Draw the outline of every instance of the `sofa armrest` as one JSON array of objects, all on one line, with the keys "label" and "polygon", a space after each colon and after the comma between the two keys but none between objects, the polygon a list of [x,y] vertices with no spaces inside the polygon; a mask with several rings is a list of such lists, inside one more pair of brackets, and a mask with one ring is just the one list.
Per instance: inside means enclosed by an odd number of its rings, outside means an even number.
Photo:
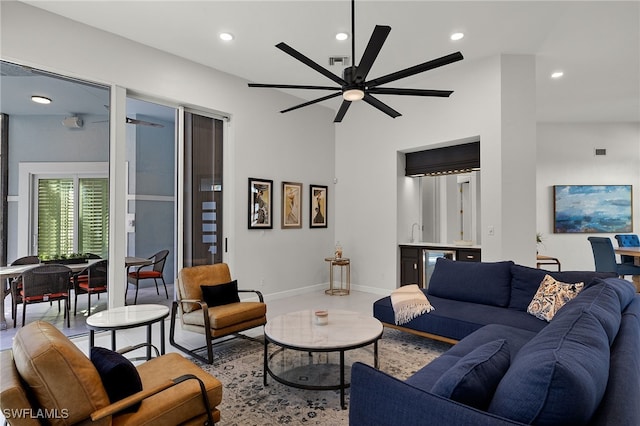
[{"label": "sofa armrest", "polygon": [[421,426],[425,424],[444,425],[491,425],[502,426],[523,424],[493,415],[422,390],[362,363],[357,362],[352,365],[351,376],[351,384],[349,408],[349,426],[381,426],[386,425]]},{"label": "sofa armrest", "polygon": [[204,383],[197,377],[191,374],[187,374],[165,382],[151,389],[143,390],[121,400],[115,402],[92,413],[91,416],[92,421],[96,421],[115,414],[120,411],[140,402],[150,397],[187,380],[197,380],[200,386],[200,392],[208,419],[208,424],[213,425],[213,417],[206,389]]}]

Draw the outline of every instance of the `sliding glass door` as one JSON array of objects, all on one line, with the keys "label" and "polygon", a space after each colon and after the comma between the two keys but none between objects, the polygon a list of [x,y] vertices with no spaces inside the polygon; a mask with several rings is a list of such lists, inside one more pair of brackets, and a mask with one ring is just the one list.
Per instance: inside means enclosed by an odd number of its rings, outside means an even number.
[{"label": "sliding glass door", "polygon": [[184,267],[197,265],[221,263],[224,249],[222,213],[223,205],[223,120],[206,116],[185,110],[184,115],[184,204],[183,263]]}]

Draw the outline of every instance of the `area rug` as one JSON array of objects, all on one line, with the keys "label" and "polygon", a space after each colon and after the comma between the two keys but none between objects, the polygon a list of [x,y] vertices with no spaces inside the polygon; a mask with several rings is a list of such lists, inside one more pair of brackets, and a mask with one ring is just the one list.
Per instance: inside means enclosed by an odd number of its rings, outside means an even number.
[{"label": "area rug", "polygon": [[[219,379],[223,384],[223,399],[219,408],[221,412],[221,426],[274,425],[348,425],[349,388],[345,391],[347,410],[340,409],[340,394],[339,390],[321,391],[298,389],[281,384],[269,376],[267,386],[263,386],[263,345],[261,341],[252,341],[244,339],[233,339],[214,346],[214,362],[210,366],[194,360],[202,368]],[[400,379],[405,379],[447,350],[452,345],[386,328],[379,344],[379,356],[380,370]],[[373,344],[369,347],[346,352],[346,364],[357,361],[373,365]],[[332,363],[331,354],[323,354],[314,361]],[[297,362],[295,355],[289,362]],[[300,357],[309,357],[304,353],[300,353]],[[310,377],[308,381],[313,382],[316,378]],[[270,345],[270,353],[276,349]]]}]

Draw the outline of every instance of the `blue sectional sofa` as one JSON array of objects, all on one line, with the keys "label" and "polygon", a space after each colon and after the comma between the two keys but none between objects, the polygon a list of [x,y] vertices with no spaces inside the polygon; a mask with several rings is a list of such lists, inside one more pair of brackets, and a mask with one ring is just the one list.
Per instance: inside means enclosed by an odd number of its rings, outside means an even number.
[{"label": "blue sectional sofa", "polygon": [[488,324],[498,324],[509,325],[520,329],[537,332],[546,326],[547,322],[528,314],[526,310],[546,274],[561,282],[570,283],[583,282],[587,284],[595,278],[617,277],[616,273],[602,273],[587,271],[552,272],[518,265],[511,261],[495,262],[465,262],[455,261],[444,258],[438,258],[428,288],[424,292],[435,309],[426,315],[422,315],[401,326],[395,324],[394,313],[389,295],[375,302],[373,308],[373,315],[386,326],[395,328],[443,341],[455,343],[471,333]]},{"label": "blue sectional sofa", "polygon": [[[490,425],[640,425],[640,299],[632,283],[618,278],[595,278],[587,283],[582,291],[560,309],[549,323],[540,320],[541,326],[528,328],[527,321],[481,325],[464,337],[465,323],[473,323],[476,314],[460,313],[466,319],[458,326],[450,328],[448,335],[462,338],[452,348],[404,381],[361,363],[355,363],[352,368],[349,415],[350,425]],[[508,304],[501,309],[517,309],[509,305],[521,297],[512,291]],[[430,316],[439,310],[439,301],[429,296],[436,310],[421,317]],[[516,265],[510,264],[509,269],[520,269]],[[429,327],[429,334],[437,330]],[[520,302],[526,301],[523,293]]]}]

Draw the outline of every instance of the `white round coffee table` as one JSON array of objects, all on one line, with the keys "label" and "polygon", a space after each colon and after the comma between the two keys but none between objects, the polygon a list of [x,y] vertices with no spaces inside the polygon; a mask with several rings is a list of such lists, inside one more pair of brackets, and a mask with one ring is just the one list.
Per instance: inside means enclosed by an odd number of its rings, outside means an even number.
[{"label": "white round coffee table", "polygon": [[169,315],[169,307],[157,304],[141,304],[118,307],[99,312],[89,316],[86,320],[86,324],[90,331],[89,340],[89,351],[94,347],[95,339],[95,331],[112,331],[111,340],[112,350],[116,351],[116,331],[143,326],[147,326],[147,359],[151,359],[152,331],[152,324],[159,322],[160,334],[160,353],[164,355],[165,351],[164,325],[163,320]]},{"label": "white round coffee table", "polygon": [[[281,315],[269,320],[264,329],[265,338],[264,355],[264,385],[267,386],[267,374],[279,382],[297,388],[315,390],[333,390],[340,389],[341,397],[341,407],[345,410],[344,392],[350,385],[345,378],[345,352],[372,344],[374,345],[374,366],[378,369],[378,340],[382,337],[383,329],[382,323],[372,316],[344,310],[328,310],[328,321],[327,325],[318,325],[313,310],[304,310]],[[320,361],[321,354],[331,352],[339,352],[339,364],[332,362],[328,355]],[[304,356],[300,352],[305,352],[308,359],[298,364],[290,362],[291,358]],[[268,346],[271,342],[280,347],[269,355]],[[293,357],[287,354],[287,348],[295,352]],[[317,352],[318,362],[312,359]],[[339,381],[335,378],[339,375]]]}]

